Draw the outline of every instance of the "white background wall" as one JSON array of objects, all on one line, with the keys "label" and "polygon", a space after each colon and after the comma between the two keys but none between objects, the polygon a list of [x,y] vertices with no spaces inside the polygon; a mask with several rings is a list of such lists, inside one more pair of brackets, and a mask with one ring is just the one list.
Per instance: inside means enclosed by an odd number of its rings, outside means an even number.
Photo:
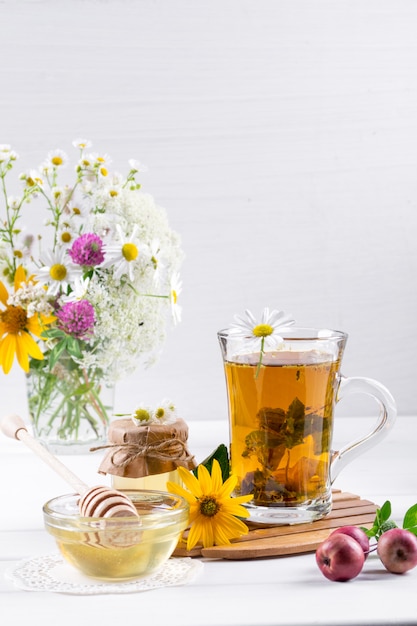
[{"label": "white background wall", "polygon": [[[216,333],[247,307],[258,315],[265,305],[291,312],[300,324],[334,327],[350,333],[344,364],[344,374],[375,377],[390,388],[402,414],[416,413],[417,244],[416,239],[417,172],[417,1],[403,0],[0,0],[0,143],[10,143],[20,156],[15,174],[40,163],[50,149],[59,147],[71,153],[71,140],[82,135],[92,140],[94,149],[111,154],[116,169],[122,170],[130,157],[148,164],[144,187],[167,209],[172,227],[181,233],[186,257],[183,267],[183,323],[171,332],[159,364],[147,372],[140,371],[117,387],[117,411],[131,411],[139,401],[154,402],[170,396],[186,420],[227,417],[224,380]],[[23,375],[16,367],[8,377],[0,376],[2,411],[26,412]],[[367,408],[367,399],[341,406],[340,413],[362,414]],[[44,216],[32,214],[33,224]]]}]

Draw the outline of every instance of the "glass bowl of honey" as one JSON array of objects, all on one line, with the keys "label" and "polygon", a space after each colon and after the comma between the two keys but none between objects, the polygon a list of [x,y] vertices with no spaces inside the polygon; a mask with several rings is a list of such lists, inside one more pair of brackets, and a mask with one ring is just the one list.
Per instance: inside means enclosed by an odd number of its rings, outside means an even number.
[{"label": "glass bowl of honey", "polygon": [[85,575],[102,581],[121,581],[147,577],[160,569],[173,553],[182,532],[188,526],[189,512],[188,503],[179,496],[161,491],[141,490],[126,490],[125,492],[134,504],[139,516],[106,518],[90,517],[80,517],[78,505],[79,495],[75,494],[63,495],[49,500],[43,507],[45,529],[54,537],[58,547],[65,560]]}]

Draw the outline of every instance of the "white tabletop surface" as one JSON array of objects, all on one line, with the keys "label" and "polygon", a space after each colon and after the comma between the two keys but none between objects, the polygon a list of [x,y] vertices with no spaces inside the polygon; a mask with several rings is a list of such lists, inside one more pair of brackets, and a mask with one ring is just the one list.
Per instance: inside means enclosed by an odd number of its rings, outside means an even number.
[{"label": "white tabletop surface", "polygon": [[[134,624],[158,626],[207,626],[350,625],[417,624],[417,568],[402,577],[387,573],[376,555],[371,555],[359,577],[347,583],[333,583],[324,578],[316,566],[314,554],[246,561],[203,560],[203,567],[197,577],[187,585],[120,595],[82,596],[18,590],[3,574],[21,560],[57,552],[54,542],[43,528],[42,506],[47,499],[72,490],[22,443],[0,436],[0,462],[2,501],[0,505],[0,604],[1,624],[91,624],[109,625]],[[417,420],[412,416],[401,416],[382,443],[344,469],[334,486],[381,504],[387,499],[392,501],[394,519],[400,522],[406,510],[417,501],[417,461],[415,451],[417,439]],[[189,424],[190,434],[189,443],[199,462],[220,443],[228,441],[227,423],[203,421]],[[97,454],[61,457],[62,461],[87,482],[96,485],[99,460]],[[339,418],[335,436],[335,447],[369,428],[370,420],[358,418]]]}]

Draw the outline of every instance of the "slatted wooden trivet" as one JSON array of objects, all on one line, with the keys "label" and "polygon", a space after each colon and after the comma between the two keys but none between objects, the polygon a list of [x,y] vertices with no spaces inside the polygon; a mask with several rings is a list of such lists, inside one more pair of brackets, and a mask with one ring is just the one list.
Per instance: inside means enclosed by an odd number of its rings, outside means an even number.
[{"label": "slatted wooden trivet", "polygon": [[174,556],[182,556],[201,557],[232,560],[237,559],[251,559],[275,556],[286,556],[303,553],[314,552],[322,541],[336,528],[347,525],[353,525],[371,527],[375,517],[375,513],[378,506],[370,501],[362,499],[357,495],[336,490],[333,494],[333,505],[331,513],[322,519],[311,523],[278,526],[252,525],[248,524],[250,530],[248,534],[233,542],[229,545],[204,548],[197,546],[191,551],[178,546],[174,552]]}]

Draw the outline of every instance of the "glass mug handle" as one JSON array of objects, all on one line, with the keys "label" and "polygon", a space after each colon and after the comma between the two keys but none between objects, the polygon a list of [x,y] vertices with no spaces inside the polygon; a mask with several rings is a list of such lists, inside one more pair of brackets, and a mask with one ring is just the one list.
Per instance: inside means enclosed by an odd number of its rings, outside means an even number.
[{"label": "glass mug handle", "polygon": [[347,444],[338,451],[333,451],[330,470],[331,484],[332,484],[342,469],[354,459],[376,445],[388,432],[395,422],[397,411],[395,401],[388,389],[376,380],[362,377],[347,377],[341,376],[336,398],[337,403],[349,394],[360,393],[372,396],[376,401],[380,409],[379,417],[373,430],[366,435]]}]

